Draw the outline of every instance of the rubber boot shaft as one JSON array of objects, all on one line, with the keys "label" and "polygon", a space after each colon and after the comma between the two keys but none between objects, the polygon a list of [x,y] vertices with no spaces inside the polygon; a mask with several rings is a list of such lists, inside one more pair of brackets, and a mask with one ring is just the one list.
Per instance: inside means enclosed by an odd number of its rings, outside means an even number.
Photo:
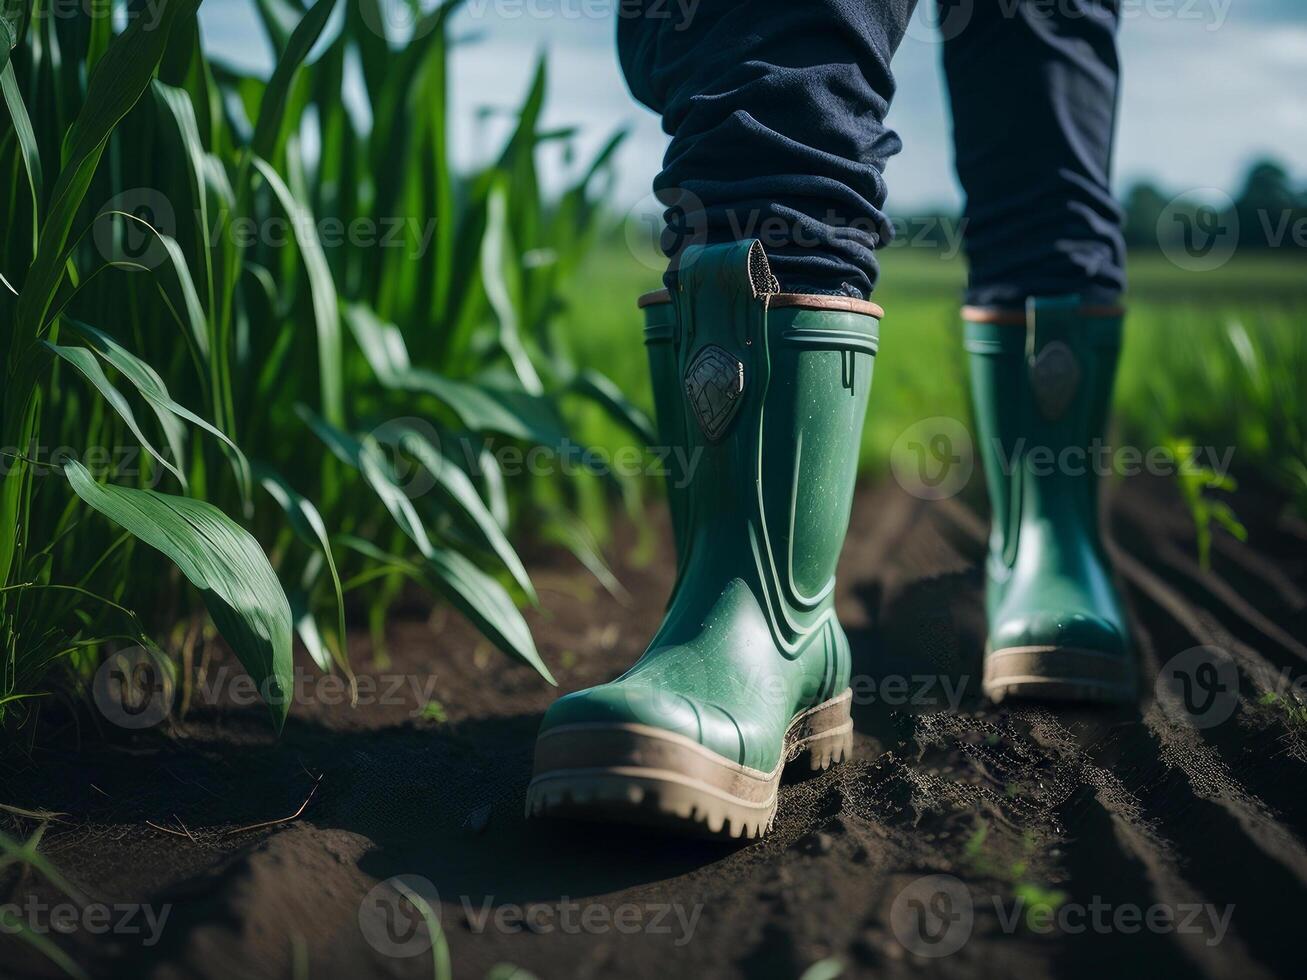
[{"label": "rubber boot shaft", "polygon": [[1085,310],[1077,297],[1030,299],[1024,318],[1014,323],[1000,314],[965,324],[965,345],[969,356],[974,413],[993,517],[986,567],[988,632],[985,688],[994,697],[1019,695],[1097,700],[1123,700],[1134,696],[1135,680],[1124,613],[1101,544],[1098,517],[1098,473],[1108,456],[1104,435],[1122,335],[1122,316],[1113,310]]}]

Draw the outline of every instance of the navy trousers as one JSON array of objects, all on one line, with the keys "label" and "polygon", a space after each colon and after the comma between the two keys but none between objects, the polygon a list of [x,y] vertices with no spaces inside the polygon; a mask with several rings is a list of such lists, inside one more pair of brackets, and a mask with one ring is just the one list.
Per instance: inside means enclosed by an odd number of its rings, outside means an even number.
[{"label": "navy trousers", "polygon": [[[665,0],[622,0],[618,22],[618,52],[633,96],[660,114],[671,141],[653,188],[667,210],[662,246],[669,258],[668,285],[675,280],[677,256],[687,244],[759,238],[785,291],[872,295],[879,272],[874,252],[893,238],[884,210],[886,163],[902,146],[884,120],[896,89],[890,66],[917,0],[706,0],[680,7]],[[951,104],[957,171],[966,196],[963,237],[970,270],[966,302],[981,305],[1021,305],[1026,297],[1078,293],[1089,302],[1114,302],[1125,288],[1121,214],[1108,189],[1120,68],[1115,41],[1120,0],[921,0],[936,5]]]}]

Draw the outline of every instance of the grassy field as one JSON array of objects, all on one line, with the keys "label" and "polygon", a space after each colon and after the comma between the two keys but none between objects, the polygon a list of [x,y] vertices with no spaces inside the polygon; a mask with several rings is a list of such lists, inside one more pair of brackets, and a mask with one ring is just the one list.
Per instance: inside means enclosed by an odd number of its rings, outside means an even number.
[{"label": "grassy field", "polygon": [[[1307,258],[1246,251],[1218,270],[1200,274],[1183,271],[1157,252],[1131,257],[1127,343],[1117,388],[1116,419],[1118,436],[1144,448],[1189,440],[1205,446],[1235,447],[1235,471],[1260,473],[1307,504],[1307,452],[1303,438],[1307,417],[1302,378],[1307,377]],[[886,471],[891,446],[905,428],[923,419],[945,415],[969,422],[968,392],[957,310],[965,279],[965,262],[924,250],[901,248],[883,252],[881,286],[875,297],[886,310],[861,455],[862,470],[872,476]],[[577,361],[602,366],[640,406],[652,406],[643,353],[638,347],[641,319],[633,299],[660,282],[649,256],[635,257],[620,236],[590,254],[568,297],[571,311],[561,320]],[[595,412],[587,419],[586,436],[612,449],[630,440]]]}]

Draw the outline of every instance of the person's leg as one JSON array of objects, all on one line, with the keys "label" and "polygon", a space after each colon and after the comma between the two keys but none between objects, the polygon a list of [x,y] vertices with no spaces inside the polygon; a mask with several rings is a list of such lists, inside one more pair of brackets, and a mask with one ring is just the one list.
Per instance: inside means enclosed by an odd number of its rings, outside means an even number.
[{"label": "person's leg", "polygon": [[653,188],[669,212],[663,246],[671,261],[668,286],[674,278],[678,254],[689,245],[760,239],[783,291],[870,297],[878,273],[873,251],[888,242],[892,232],[884,214],[886,160],[900,150],[899,138],[883,122],[895,89],[889,61],[901,41],[916,0],[754,0],[750,2],[630,0],[619,5],[618,44],[622,66],[634,97],[660,114],[671,140]]},{"label": "person's leg", "polygon": [[654,19],[621,22],[623,61],[637,96],[660,109],[673,138],[659,186],[684,188],[681,198],[702,202],[686,218],[704,233],[670,241],[668,289],[642,298],[659,433],[669,461],[687,461],[668,479],[678,559],[677,581],[663,622],[636,666],[614,681],[564,696],[548,709],[538,738],[527,811],[676,824],[717,834],[757,836],[772,823],[782,768],[801,757],[814,769],[840,762],[851,749],[850,646],[834,612],[834,573],[848,524],[861,430],[870,387],[880,309],[862,298],[876,278],[872,252],[883,236],[881,164],[898,144],[882,125],[890,90],[888,59],[902,32],[906,3],[761,2],[729,5],[703,1],[688,28]]},{"label": "person's leg", "polygon": [[1109,187],[1118,80],[1116,0],[1064,0],[1060,3],[976,1],[969,19],[942,20],[945,30],[944,60],[953,110],[958,172],[967,196],[964,237],[970,268],[964,320],[978,438],[994,517],[987,567],[988,634],[983,688],[995,699],[1016,696],[1113,701],[1133,698],[1137,683],[1124,614],[1098,537],[1096,473],[1123,327],[1118,301],[1125,282],[1121,216]]},{"label": "person's leg", "polygon": [[1125,287],[1122,213],[1109,190],[1119,79],[1117,46],[1118,0],[938,0],[944,37],[943,58],[952,112],[957,173],[966,196],[963,235],[970,268],[966,302],[971,305],[1023,307],[1028,297],[1076,294],[1089,304],[1115,304]]}]

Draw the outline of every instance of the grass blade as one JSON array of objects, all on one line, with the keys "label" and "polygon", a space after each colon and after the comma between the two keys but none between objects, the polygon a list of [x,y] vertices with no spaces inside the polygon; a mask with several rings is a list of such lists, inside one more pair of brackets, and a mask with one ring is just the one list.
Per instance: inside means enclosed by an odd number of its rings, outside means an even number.
[{"label": "grass blade", "polygon": [[157,101],[165,109],[176,127],[187,161],[198,220],[198,245],[203,261],[210,312],[215,312],[215,290],[211,242],[212,235],[208,209],[207,162],[193,105],[187,92],[156,80],[153,85]]},{"label": "grass blade", "polygon": [[620,582],[607,563],[593,534],[587,526],[574,515],[560,510],[550,515],[550,519],[544,525],[541,532],[543,540],[550,541],[568,549],[613,597],[625,602],[631,598],[630,594]]}]

